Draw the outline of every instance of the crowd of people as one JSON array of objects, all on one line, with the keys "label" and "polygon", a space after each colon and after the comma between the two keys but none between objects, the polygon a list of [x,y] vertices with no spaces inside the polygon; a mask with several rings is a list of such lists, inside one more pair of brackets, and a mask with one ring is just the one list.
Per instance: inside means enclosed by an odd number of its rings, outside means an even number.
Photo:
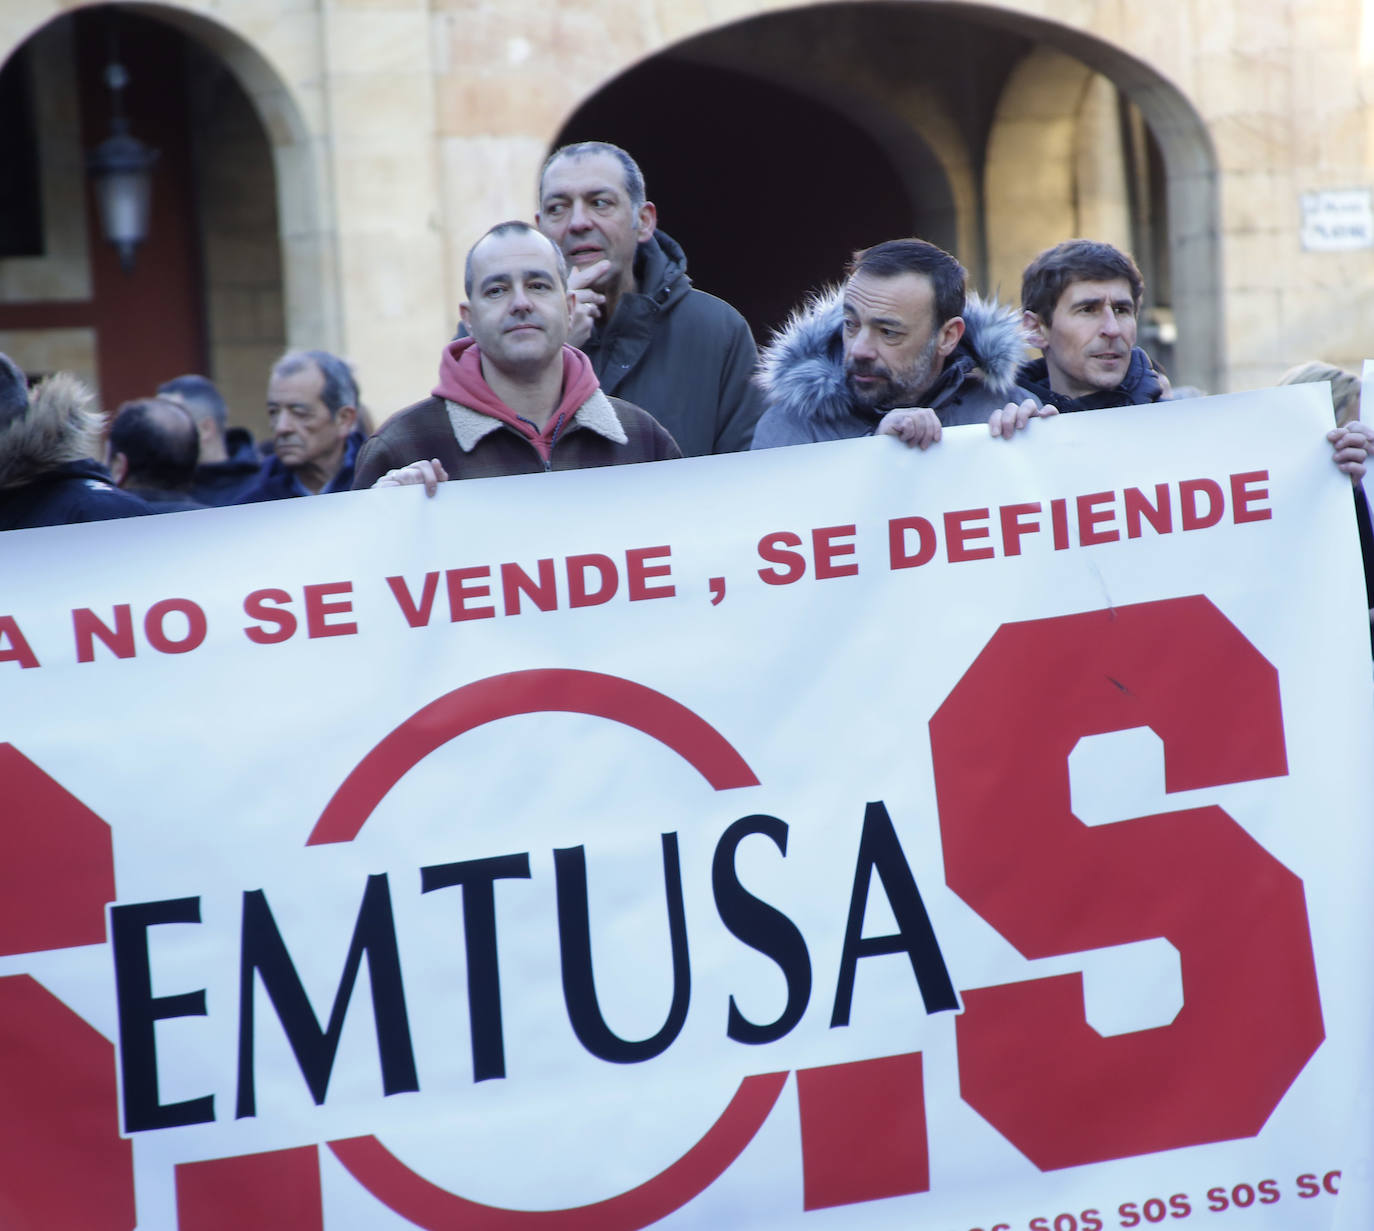
[{"label": "crowd of people", "polygon": [[[925,450],[939,441],[943,427],[986,423],[991,437],[1009,438],[1044,416],[1171,400],[1179,396],[1136,339],[1145,283],[1132,257],[1106,243],[1072,238],[1038,255],[1024,271],[1019,308],[984,300],[968,290],[966,271],[953,256],[919,238],[890,240],[857,253],[840,283],[804,303],[759,354],[746,322],[729,304],[692,286],[681,247],[661,230],[638,164],[617,145],[589,141],[562,147],[543,166],[534,223],[503,221],[482,236],[467,254],[459,334],[443,347],[432,392],[371,430],[350,365],[324,350],[291,350],[269,372],[265,399],[270,436],[258,445],[243,427],[229,428],[225,400],[205,376],[182,375],[119,407],[107,426],[87,389],[69,373],[49,377],[31,391],[20,367],[0,354],[0,530],[317,495],[363,487],[438,483],[464,478],[601,466],[885,434]],[[1358,380],[1328,365],[1308,362],[1282,379],[1332,381],[1339,415],[1328,433],[1333,462],[1352,477],[1371,608],[1374,604],[1374,538],[1360,480],[1374,435],[1358,418]]]}]

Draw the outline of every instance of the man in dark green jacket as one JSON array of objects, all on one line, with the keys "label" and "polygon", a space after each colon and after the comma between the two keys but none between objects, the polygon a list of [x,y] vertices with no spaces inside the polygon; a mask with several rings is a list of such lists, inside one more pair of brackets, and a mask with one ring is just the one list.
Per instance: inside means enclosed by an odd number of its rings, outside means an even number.
[{"label": "man in dark green jacket", "polygon": [[570,286],[578,299],[570,342],[589,356],[604,393],[631,401],[660,420],[688,456],[748,449],[763,402],[751,382],[756,362],[755,342],[744,319],[727,303],[692,287],[681,247],[658,228],[656,206],[646,199],[643,175],[627,152],[609,143],[589,142],[562,147],[545,163],[540,182],[538,226],[561,250],[572,270]]}]

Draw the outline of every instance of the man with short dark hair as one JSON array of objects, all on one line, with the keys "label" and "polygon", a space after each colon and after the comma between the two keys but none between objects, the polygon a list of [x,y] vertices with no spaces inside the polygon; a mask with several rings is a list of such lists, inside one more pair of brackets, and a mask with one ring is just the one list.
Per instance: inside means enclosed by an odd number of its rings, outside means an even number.
[{"label": "man with short dark hair", "polygon": [[607,142],[584,142],[559,148],[545,163],[540,176],[537,225],[559,248],[571,268],[570,286],[577,299],[571,342],[587,354],[604,391],[644,407],[669,430],[687,456],[746,450],[762,405],[751,381],[757,356],[752,334],[740,314],[723,301],[692,287],[681,247],[657,226],[657,207],[647,199],[642,171],[626,151]]},{"label": "man with short dark hair", "polygon": [[165,398],[144,398],[123,403],[114,417],[107,447],[108,467],[115,485],[138,496],[158,512],[188,511],[208,507],[190,497],[189,490],[195,475],[199,453],[199,434],[194,418],[183,405]]},{"label": "man with short dark hair", "polygon": [[[1042,350],[1042,359],[1021,367],[1020,381],[1049,404],[1066,413],[1155,403],[1169,399],[1168,387],[1145,352],[1134,344],[1145,283],[1132,257],[1109,244],[1085,239],[1070,239],[1042,252],[1025,268],[1022,289],[1023,322],[1031,342]],[[1372,429],[1354,418],[1326,432],[1335,465],[1352,480],[1368,587],[1374,570],[1370,557],[1369,517],[1361,482],[1374,441]]]},{"label": "man with short dark hair", "polygon": [[272,367],[267,394],[267,413],[273,437],[274,455],[263,463],[256,478],[234,503],[249,503],[348,490],[352,485],[355,459],[365,437],[356,428],[359,394],[354,375],[345,360],[322,350],[289,351]]},{"label": "man with short dark hair", "polygon": [[466,301],[460,308],[467,335],[448,344],[441,357],[439,382],[430,396],[393,416],[363,447],[356,467],[355,488],[423,483],[431,496],[443,481],[605,466],[680,457],[681,453],[666,430],[642,409],[603,393],[587,355],[567,344],[574,306],[566,268],[555,245],[528,223],[507,221],[490,230],[470,249],[465,268]]},{"label": "man with short dark hair", "polygon": [[102,419],[86,386],[70,373],[58,373],[43,381],[30,397],[24,373],[8,356],[0,353],[0,530],[29,528],[145,515],[152,510],[141,500],[114,487],[107,469],[93,458],[102,433]]},{"label": "man with short dark hair", "polygon": [[181,404],[194,418],[199,438],[199,460],[190,497],[206,505],[217,506],[231,504],[254,479],[261,467],[261,461],[250,432],[246,428],[228,426],[228,408],[217,387],[207,377],[196,374],[185,374],[164,382],[155,390],[158,396]]},{"label": "man with short dark hair", "polygon": [[901,238],[855,253],[845,284],[814,298],[797,311],[764,351],[758,377],[768,407],[755,429],[754,449],[889,433],[923,449],[938,441],[942,427],[987,422],[993,435],[1006,435],[1041,413],[1039,403],[1015,383],[1015,373],[1026,352],[1016,312],[967,294],[965,269],[953,256],[927,241]]},{"label": "man with short dark hair", "polygon": [[1145,285],[1133,258],[1108,243],[1073,238],[1039,254],[1024,271],[1022,289],[1023,323],[1031,344],[1041,349],[1043,358],[1023,365],[1018,380],[1043,401],[1064,412],[1153,403],[1168,398],[1167,386],[1144,350],[1136,345],[1138,320]]}]

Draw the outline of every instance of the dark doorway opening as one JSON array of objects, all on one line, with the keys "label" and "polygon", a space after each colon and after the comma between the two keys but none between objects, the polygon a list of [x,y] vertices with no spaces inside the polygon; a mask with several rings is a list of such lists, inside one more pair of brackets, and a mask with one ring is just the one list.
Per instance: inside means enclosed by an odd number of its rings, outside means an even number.
[{"label": "dark doorway opening", "polygon": [[608,140],[628,150],[644,171],[649,198],[657,204],[661,227],[684,247],[693,284],[732,303],[762,341],[811,290],[840,279],[852,250],[910,233],[914,209],[888,154],[864,131],[832,109],[804,95],[740,73],[660,55],[625,73],[580,107],[559,134],[556,145],[585,140]]},{"label": "dark doorway opening", "polygon": [[131,131],[160,154],[153,170],[152,205],[148,238],[137,251],[133,270],[124,272],[114,249],[100,235],[94,199],[86,183],[101,392],[108,410],[126,399],[151,393],[160,371],[204,371],[207,353],[200,252],[195,223],[197,205],[190,172],[191,136],[184,104],[187,88],[184,36],[167,25],[112,5],[74,13],[83,148],[91,149],[111,131],[112,98],[104,83],[107,66],[116,59],[127,68],[129,82],[123,100]]},{"label": "dark doorway opening", "polygon": [[42,255],[44,245],[41,194],[32,90],[32,69],[26,49],[21,48],[0,69],[0,115],[6,118],[0,125],[0,166],[6,167],[6,174],[0,178],[0,257]]}]

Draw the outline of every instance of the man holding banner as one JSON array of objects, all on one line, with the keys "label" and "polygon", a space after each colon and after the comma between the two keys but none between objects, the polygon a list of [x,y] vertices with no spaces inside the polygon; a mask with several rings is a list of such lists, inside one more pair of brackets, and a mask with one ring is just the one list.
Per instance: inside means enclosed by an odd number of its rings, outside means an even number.
[{"label": "man holding banner", "polygon": [[430,494],[445,480],[614,465],[682,456],[671,436],[652,416],[629,403],[604,396],[587,357],[567,344],[573,301],[561,252],[539,231],[523,222],[506,222],[490,230],[469,251],[465,271],[466,302],[460,308],[468,336],[447,344],[441,361],[440,382],[431,396],[396,415],[361,449],[354,488],[423,483]]},{"label": "man holding banner", "polygon": [[[0,875],[0,1221],[8,1231],[388,1231],[474,1227],[934,1231],[1369,1231],[1374,1082],[1368,753],[1374,737],[1365,617],[1347,483],[1330,465],[1325,390],[1309,386],[1051,419],[1004,449],[978,427],[946,429],[937,455],[876,440],[446,486],[441,500],[399,490],[0,536],[0,782],[6,807]],[[225,700],[214,741],[193,721],[209,694]]]},{"label": "man holding banner", "polygon": [[1015,382],[1026,348],[1016,313],[967,294],[967,272],[953,256],[932,244],[915,238],[886,241],[854,254],[846,284],[800,307],[761,356],[758,378],[768,405],[755,430],[753,449],[879,434],[894,435],[923,450],[940,439],[942,427],[988,423],[994,436],[1010,434],[1041,413],[1039,400]]},{"label": "man holding banner", "polygon": [[[1374,728],[1363,600],[1346,480],[1331,471],[1326,392],[1311,385],[1052,419],[1004,449],[980,427],[946,428],[937,455],[870,438],[648,466],[563,469],[564,449],[616,444],[584,421],[559,340],[566,284],[518,224],[473,251],[472,346],[458,352],[517,423],[448,398],[375,447],[379,493],[0,535],[0,1224],[8,1231],[449,1231],[454,1228],[848,1231],[1367,1231],[1374,1223],[1374,996],[1368,763]],[[485,461],[494,437],[539,478],[452,485],[438,501],[403,489]],[[615,420],[660,453],[652,426],[610,404]],[[210,695],[220,700],[214,740],[194,720]],[[1347,442],[1337,464],[1363,467],[1363,445]]]}]

